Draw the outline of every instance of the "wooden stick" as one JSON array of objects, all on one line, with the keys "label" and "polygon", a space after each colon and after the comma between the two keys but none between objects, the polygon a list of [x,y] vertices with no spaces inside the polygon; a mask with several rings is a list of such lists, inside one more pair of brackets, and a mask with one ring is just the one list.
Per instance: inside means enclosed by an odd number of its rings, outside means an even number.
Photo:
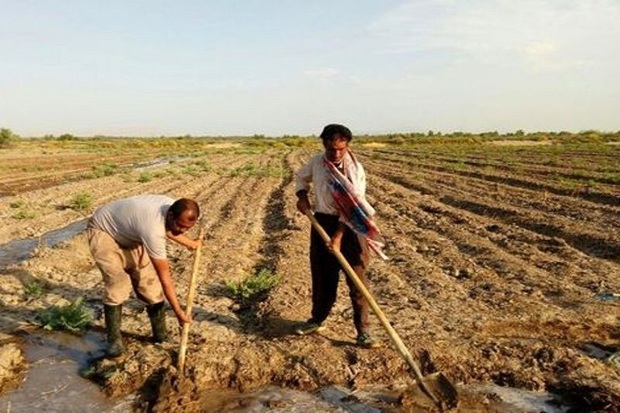
[{"label": "wooden stick", "polygon": [[[433,394],[425,383],[422,374],[409,351],[408,350],[366,287],[361,281],[351,266],[341,252],[333,250],[332,253],[337,258],[343,269],[358,289],[367,300],[372,310],[376,314],[387,333],[400,354],[413,371],[421,388],[433,401],[436,405],[441,406],[438,398]],[[312,225],[319,234],[325,243],[329,244],[331,239],[309,209],[306,213],[312,224]]]},{"label": "wooden stick", "polygon": [[[196,287],[197,275],[199,267],[201,255],[201,249],[205,231],[205,227],[202,227],[199,233],[198,239],[200,242],[195,252],[189,289],[186,301],[186,307],[185,311],[188,316],[191,316]],[[181,374],[184,372],[185,358],[187,347],[188,338],[190,323],[184,323],[182,329],[182,333],[178,359],[177,367]]]}]

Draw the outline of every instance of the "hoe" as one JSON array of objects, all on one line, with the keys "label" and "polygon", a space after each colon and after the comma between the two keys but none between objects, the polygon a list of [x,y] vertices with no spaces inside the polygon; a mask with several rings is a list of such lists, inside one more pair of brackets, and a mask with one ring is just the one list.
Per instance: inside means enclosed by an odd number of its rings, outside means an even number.
[{"label": "hoe", "polygon": [[[450,409],[456,407],[458,403],[457,392],[455,388],[447,378],[441,373],[434,373],[424,378],[419,368],[410,353],[377,304],[373,297],[354,271],[342,254],[338,251],[332,251],[346,273],[367,300],[371,308],[380,321],[399,353],[414,373],[417,382],[423,393],[431,399],[440,410]],[[314,216],[312,212],[308,210],[306,214],[311,221],[312,225],[326,243],[330,243],[330,237],[321,226]]]}]

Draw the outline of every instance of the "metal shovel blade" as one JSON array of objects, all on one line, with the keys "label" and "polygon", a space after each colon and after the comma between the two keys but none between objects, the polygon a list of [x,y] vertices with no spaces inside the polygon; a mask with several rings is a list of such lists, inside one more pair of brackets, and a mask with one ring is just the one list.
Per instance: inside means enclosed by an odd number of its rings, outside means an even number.
[{"label": "metal shovel blade", "polygon": [[424,377],[425,384],[438,398],[444,410],[449,409],[456,408],[458,403],[458,392],[451,382],[441,373],[437,372],[438,373],[433,373]]},{"label": "metal shovel blade", "polygon": [[442,411],[448,411],[458,406],[458,394],[456,389],[448,379],[442,373],[438,372],[423,377],[422,381],[416,380],[415,384],[407,388],[400,396],[400,403],[405,407],[410,407],[415,406],[417,411],[420,409],[427,409],[434,412],[433,405],[428,404],[431,398],[434,403],[434,407]]}]

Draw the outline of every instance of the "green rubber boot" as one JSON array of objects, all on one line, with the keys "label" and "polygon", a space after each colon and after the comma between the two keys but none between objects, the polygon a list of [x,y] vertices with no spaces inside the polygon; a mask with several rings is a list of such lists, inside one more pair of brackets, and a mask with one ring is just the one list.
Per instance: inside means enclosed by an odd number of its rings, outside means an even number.
[{"label": "green rubber boot", "polygon": [[121,331],[121,325],[122,305],[118,305],[114,306],[110,305],[104,305],[104,312],[107,337],[107,343],[108,345],[106,353],[108,358],[115,358],[121,356],[125,350],[122,340]]},{"label": "green rubber boot", "polygon": [[153,342],[158,343],[165,342],[168,338],[165,316],[165,311],[164,302],[160,302],[152,305],[147,306],[147,311],[151,324],[153,336]]}]

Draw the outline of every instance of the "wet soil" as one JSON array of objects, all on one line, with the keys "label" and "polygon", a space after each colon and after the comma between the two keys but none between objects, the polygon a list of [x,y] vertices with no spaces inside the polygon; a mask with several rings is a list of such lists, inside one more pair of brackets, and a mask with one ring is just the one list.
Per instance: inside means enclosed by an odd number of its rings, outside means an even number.
[{"label": "wet soil", "polygon": [[[492,403],[498,396],[490,390],[470,392],[471,385],[493,385],[558,394],[573,411],[620,411],[620,370],[605,358],[620,347],[620,301],[598,299],[598,294],[620,291],[620,187],[612,180],[586,180],[570,189],[555,179],[554,166],[542,160],[541,147],[519,147],[519,162],[525,165],[530,158],[542,174],[508,161],[503,152],[481,151],[479,144],[468,147],[473,160],[463,170],[461,156],[445,148],[441,156],[454,159],[452,168],[437,154],[442,148],[361,147],[356,152],[369,174],[369,200],[378,209],[377,221],[386,238],[389,261],[373,260],[368,275],[376,300],[425,373],[441,372],[462,390],[458,411],[508,411]],[[111,200],[140,193],[156,193],[195,198],[203,207],[206,233],[184,375],[175,370],[179,336],[173,315],[168,315],[171,343],[151,345],[149,321],[142,305],[134,298],[124,306],[123,330],[128,350],[123,360],[93,360],[91,376],[111,398],[138,393],[134,410],[161,412],[213,412],[214,394],[248,392],[274,385],[293,390],[312,391],[336,384],[360,392],[378,385],[395,394],[376,405],[384,411],[425,411],[434,409],[424,398],[407,396],[415,380],[374,317],[372,334],[384,344],[381,349],[368,350],[355,347],[351,308],[344,279],[325,333],[303,337],[292,334],[296,324],[308,318],[310,310],[310,285],[308,265],[309,222],[295,210],[293,172],[319,148],[231,148],[203,149],[191,162],[202,161],[210,168],[188,168],[188,162],[172,163],[153,170],[152,180],[144,181],[137,171],[42,185],[13,185],[0,204],[0,248],[12,241],[37,237],[87,217],[95,207]],[[1,344],[12,341],[24,327],[36,325],[37,311],[82,297],[98,316],[91,328],[102,332],[101,281],[81,233],[52,247],[38,245],[29,260],[4,264],[0,269],[0,330],[6,335]],[[265,268],[282,276],[282,282],[262,301],[241,306],[226,294],[225,281],[238,280]],[[579,160],[584,177],[602,177],[601,165],[612,165],[620,156],[620,147],[583,150],[559,147],[566,162],[558,166],[557,174],[566,174],[572,160]],[[171,244],[169,252],[179,297],[185,301],[193,259],[191,252]],[[94,203],[84,210],[70,208],[72,197],[84,192],[91,194]],[[43,286],[43,295],[29,295],[26,287],[34,282]],[[13,383],[22,366],[0,378]],[[18,164],[19,157],[4,151],[0,157]],[[228,411],[243,408],[228,398]],[[118,153],[120,164],[133,154]],[[28,209],[30,218],[16,212]],[[11,179],[28,179],[15,173]]]}]

